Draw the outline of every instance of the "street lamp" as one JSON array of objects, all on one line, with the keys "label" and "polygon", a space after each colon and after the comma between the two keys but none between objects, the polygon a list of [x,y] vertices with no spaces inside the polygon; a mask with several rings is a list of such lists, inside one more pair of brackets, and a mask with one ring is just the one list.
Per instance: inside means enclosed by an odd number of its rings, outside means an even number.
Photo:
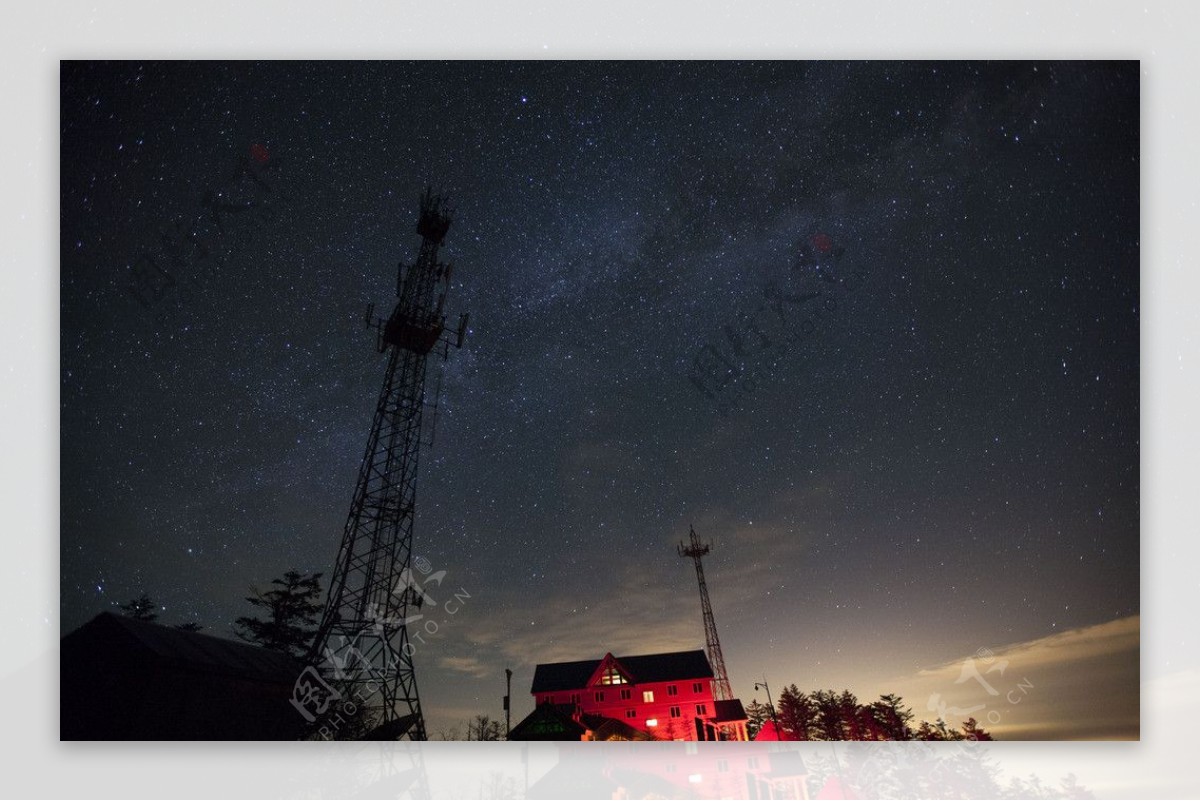
[{"label": "street lamp", "polygon": [[782,740],[782,733],[779,726],[773,702],[773,698],[766,680],[764,676],[764,681],[760,683],[756,682],[754,686],[756,690],[763,689],[767,693],[768,701],[768,705],[775,728],[776,733],[776,737]]}]

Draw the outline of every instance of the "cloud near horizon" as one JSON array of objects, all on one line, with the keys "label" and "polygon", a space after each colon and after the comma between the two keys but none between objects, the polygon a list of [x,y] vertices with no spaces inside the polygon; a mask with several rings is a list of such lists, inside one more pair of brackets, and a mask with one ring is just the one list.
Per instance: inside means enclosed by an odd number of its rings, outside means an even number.
[{"label": "cloud near horizon", "polygon": [[1139,695],[1140,615],[1135,615],[989,650],[984,649],[888,682],[890,688],[909,701],[917,718],[933,720],[942,712],[948,723],[957,726],[967,717],[974,717],[1000,740],[1135,740],[1139,738]]}]

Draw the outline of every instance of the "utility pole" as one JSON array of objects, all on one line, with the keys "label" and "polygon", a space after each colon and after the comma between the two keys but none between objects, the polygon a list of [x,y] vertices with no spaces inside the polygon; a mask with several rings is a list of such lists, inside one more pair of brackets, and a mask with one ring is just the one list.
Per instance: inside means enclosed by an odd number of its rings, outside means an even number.
[{"label": "utility pole", "polygon": [[761,683],[756,682],[754,686],[756,691],[760,688],[766,690],[768,701],[768,705],[773,723],[775,727],[777,737],[782,740],[782,733],[779,726],[773,702],[773,697],[766,681],[765,676]]},{"label": "utility pole", "polygon": [[505,668],[506,680],[506,693],[504,697],[504,708],[506,719],[506,726],[505,733],[507,739],[510,732],[511,718],[511,683],[512,673],[511,669]]}]

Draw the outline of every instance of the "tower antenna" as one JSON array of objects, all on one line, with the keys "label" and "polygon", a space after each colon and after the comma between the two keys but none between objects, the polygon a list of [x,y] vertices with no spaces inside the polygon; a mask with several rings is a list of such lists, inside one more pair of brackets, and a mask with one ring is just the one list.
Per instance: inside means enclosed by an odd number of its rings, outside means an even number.
[{"label": "tower antenna", "polygon": [[733,697],[715,624],[701,559],[711,551],[711,543],[701,543],[693,527],[690,526],[690,539],[687,545],[680,541],[678,552],[681,557],[689,557],[693,559],[696,571],[702,606],[702,614],[705,628],[706,650],[714,675],[713,683],[717,700],[731,700]]},{"label": "tower antenna", "polygon": [[[368,307],[366,323],[376,329],[376,348],[388,356],[384,377],[321,620],[309,652],[309,664],[318,665],[322,676],[369,711],[374,728],[368,738],[427,740],[413,665],[413,648],[406,623],[422,616],[413,611],[432,601],[412,572],[414,503],[425,391],[427,357],[441,341],[461,347],[466,327],[465,314],[456,329],[447,330],[443,309],[450,284],[450,268],[439,261],[439,250],[453,218],[443,199],[428,189],[421,196],[416,231],[422,238],[414,264],[398,266],[396,306],[386,321],[373,316],[373,307]],[[429,564],[418,559],[418,568]]]}]

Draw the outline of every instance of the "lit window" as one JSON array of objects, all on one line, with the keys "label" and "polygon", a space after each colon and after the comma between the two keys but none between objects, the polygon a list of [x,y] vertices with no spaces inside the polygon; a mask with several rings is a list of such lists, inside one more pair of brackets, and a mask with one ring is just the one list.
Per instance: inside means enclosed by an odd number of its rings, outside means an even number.
[{"label": "lit window", "polygon": [[681,708],[678,706],[671,706],[670,709],[670,716],[673,718],[677,718],[681,716]]},{"label": "lit window", "polygon": [[621,689],[620,696],[621,700],[631,700],[631,689]]},{"label": "lit window", "polygon": [[697,773],[698,774],[690,774],[688,777],[688,781],[691,783],[701,783],[703,779],[702,775]]},{"label": "lit window", "polygon": [[636,713],[637,715],[636,709],[628,709],[625,713],[626,718],[636,718]]},{"label": "lit window", "polygon": [[600,683],[604,685],[616,685],[628,683],[627,679],[615,668],[611,667],[605,670],[600,679]]},{"label": "lit window", "polygon": [[600,702],[604,701],[604,694],[601,690],[595,693],[595,701]]},{"label": "lit window", "polygon": [[693,684],[693,692],[698,694],[703,692],[703,682],[697,682]]},{"label": "lit window", "polygon": [[643,691],[643,703],[652,703],[654,700],[654,695],[653,691]]},{"label": "lit window", "polygon": [[696,709],[697,715],[703,716],[707,714],[706,704],[697,704]]},{"label": "lit window", "polygon": [[651,718],[646,720],[646,727],[655,727],[659,724],[656,718]]},{"label": "lit window", "polygon": [[678,689],[676,685],[669,685],[667,688],[667,696],[674,696],[678,694]]}]

